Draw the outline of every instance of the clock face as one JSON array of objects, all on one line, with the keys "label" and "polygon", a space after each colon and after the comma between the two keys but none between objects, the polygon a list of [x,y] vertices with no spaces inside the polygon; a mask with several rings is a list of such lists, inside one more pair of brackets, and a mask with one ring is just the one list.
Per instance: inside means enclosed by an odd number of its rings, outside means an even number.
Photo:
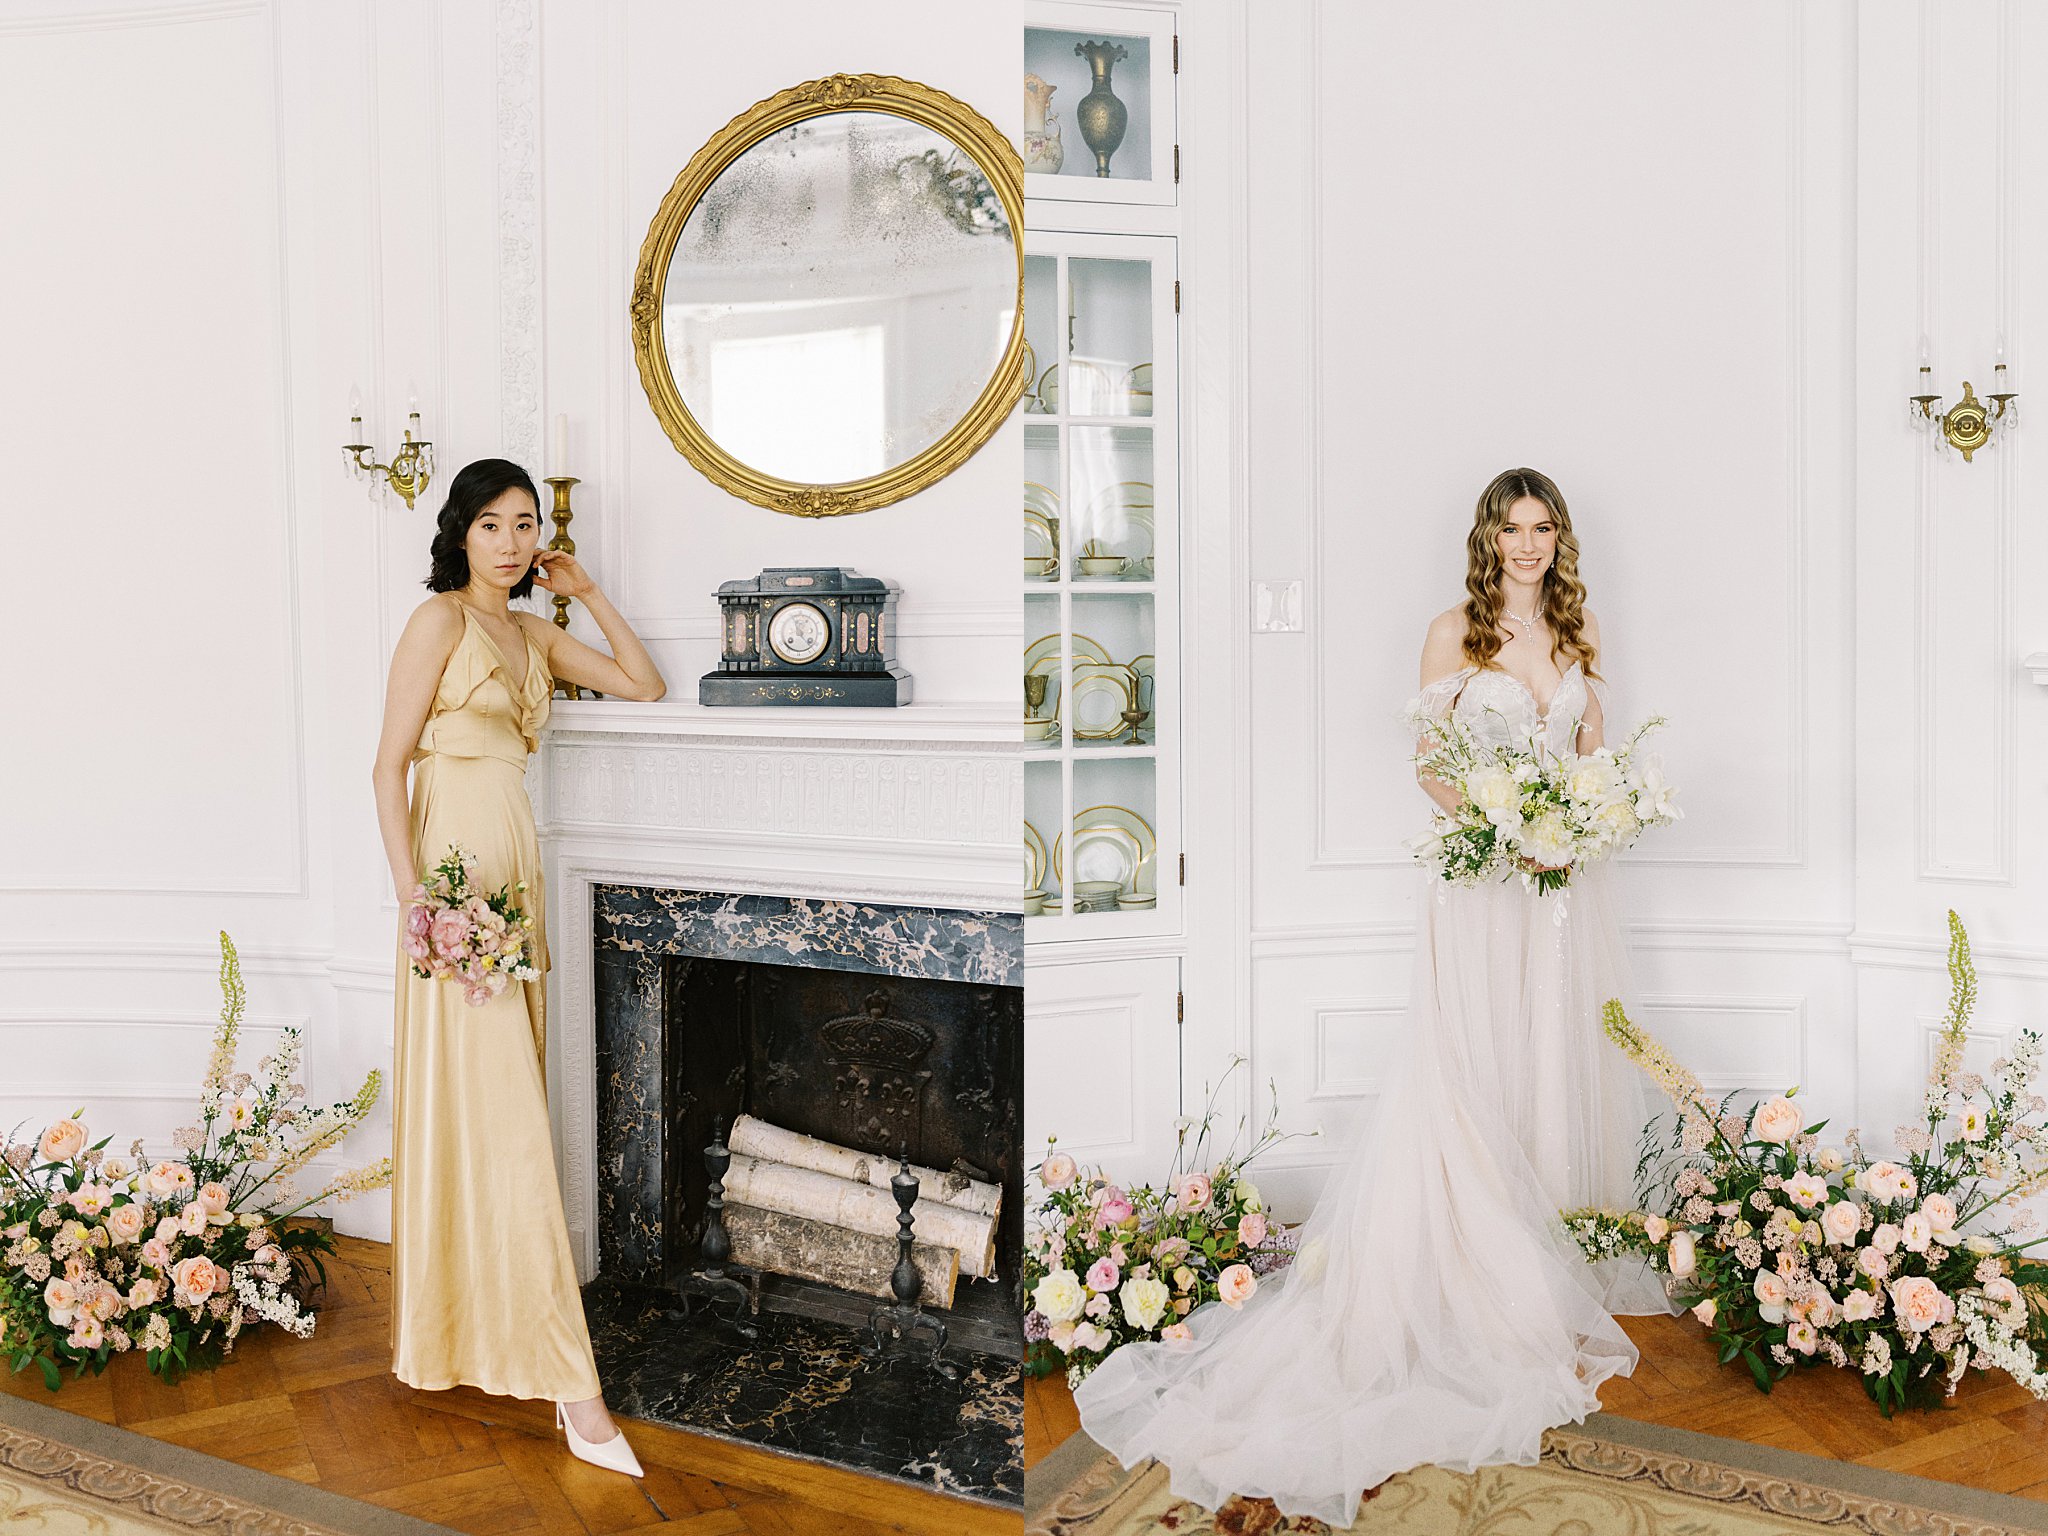
[{"label": "clock face", "polygon": [[788,603],[777,609],[768,623],[767,638],[772,651],[784,662],[800,665],[813,661],[824,652],[830,640],[830,624],[822,611],[810,603]]}]

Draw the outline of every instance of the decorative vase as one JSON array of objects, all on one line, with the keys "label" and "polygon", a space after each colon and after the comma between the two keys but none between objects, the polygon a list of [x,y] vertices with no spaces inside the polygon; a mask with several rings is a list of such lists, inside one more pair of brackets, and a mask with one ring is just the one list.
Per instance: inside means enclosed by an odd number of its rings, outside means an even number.
[{"label": "decorative vase", "polygon": [[1057,116],[1049,111],[1050,100],[1057,88],[1034,73],[1025,76],[1024,124],[1021,148],[1026,173],[1057,174],[1064,162],[1064,148]]},{"label": "decorative vase", "polygon": [[1128,57],[1128,51],[1123,45],[1104,41],[1076,43],[1075,53],[1087,61],[1092,72],[1092,88],[1079,104],[1076,111],[1082,137],[1096,157],[1096,175],[1104,179],[1111,175],[1110,158],[1123,141],[1128,125],[1129,109],[1111,90],[1111,70],[1114,63]]}]

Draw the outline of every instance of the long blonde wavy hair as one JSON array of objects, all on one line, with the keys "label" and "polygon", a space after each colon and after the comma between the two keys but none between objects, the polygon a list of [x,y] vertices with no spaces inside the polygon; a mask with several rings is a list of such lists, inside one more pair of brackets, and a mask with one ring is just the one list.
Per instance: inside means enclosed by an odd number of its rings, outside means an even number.
[{"label": "long blonde wavy hair", "polygon": [[1504,601],[1504,568],[1497,537],[1509,524],[1509,509],[1522,498],[1533,498],[1545,504],[1557,528],[1554,558],[1543,579],[1541,597],[1542,613],[1554,638],[1556,652],[1579,662],[1588,677],[1596,677],[1593,651],[1583,638],[1586,589],[1577,572],[1579,550],[1564,499],[1553,481],[1533,468],[1514,468],[1497,475],[1480,495],[1468,541],[1467,599],[1464,608],[1467,626],[1462,648],[1467,664],[1481,669],[1491,665],[1504,644],[1500,632]]}]

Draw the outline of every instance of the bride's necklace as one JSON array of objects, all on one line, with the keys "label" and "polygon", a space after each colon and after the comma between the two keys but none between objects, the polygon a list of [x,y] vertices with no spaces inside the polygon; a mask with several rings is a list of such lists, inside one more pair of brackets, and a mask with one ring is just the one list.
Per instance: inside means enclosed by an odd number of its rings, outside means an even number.
[{"label": "bride's necklace", "polygon": [[1525,617],[1514,612],[1503,603],[1503,611],[1507,617],[1512,619],[1524,626],[1532,635],[1537,621],[1534,616]]}]

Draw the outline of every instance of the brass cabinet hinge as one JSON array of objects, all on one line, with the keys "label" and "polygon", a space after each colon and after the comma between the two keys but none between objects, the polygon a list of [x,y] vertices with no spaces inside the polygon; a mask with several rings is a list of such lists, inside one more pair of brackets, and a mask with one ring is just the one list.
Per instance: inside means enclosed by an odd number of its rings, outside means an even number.
[{"label": "brass cabinet hinge", "polygon": [[1180,45],[1177,33],[1173,36],[1172,45],[1172,72],[1177,75],[1180,67]]},{"label": "brass cabinet hinge", "polygon": [[1181,179],[1180,156],[1180,146],[1176,143],[1174,147],[1173,159],[1174,169],[1174,181],[1177,185]]},{"label": "brass cabinet hinge", "polygon": [[1176,1010],[1177,1022],[1184,1022],[1185,1015],[1184,998],[1184,992],[1176,992]]},{"label": "brass cabinet hinge", "polygon": [[1186,882],[1186,855],[1183,853],[1178,856],[1179,878],[1179,884],[1184,886]]},{"label": "brass cabinet hinge", "polygon": [[1177,315],[1181,310],[1181,283],[1177,279],[1174,284],[1174,310]]}]

